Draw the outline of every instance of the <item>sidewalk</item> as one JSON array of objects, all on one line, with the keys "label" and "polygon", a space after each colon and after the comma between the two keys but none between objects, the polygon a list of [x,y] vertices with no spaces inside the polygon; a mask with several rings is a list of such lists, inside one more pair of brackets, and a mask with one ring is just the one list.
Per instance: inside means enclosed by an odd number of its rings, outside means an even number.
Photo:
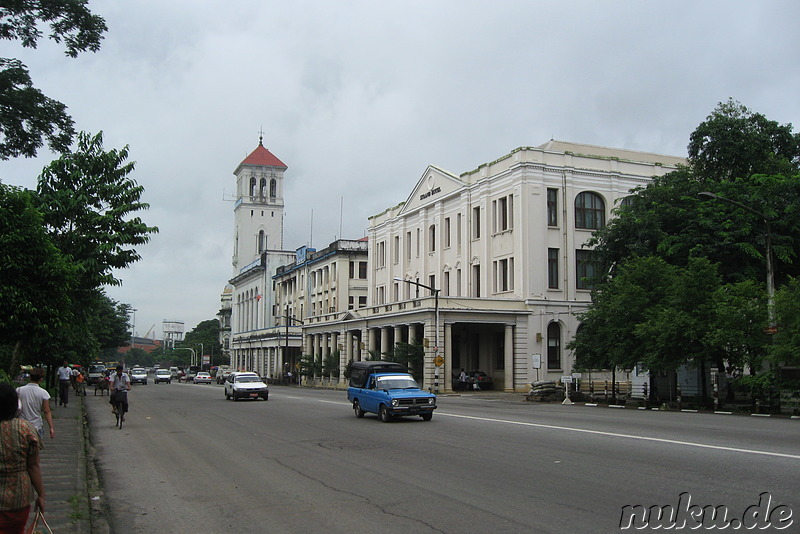
[{"label": "sidewalk", "polygon": [[85,397],[78,397],[70,390],[70,401],[67,407],[59,407],[56,399],[51,399],[51,408],[55,430],[55,438],[50,439],[48,426],[45,421],[44,449],[40,453],[41,470],[47,498],[45,518],[54,532],[75,534],[104,533],[109,531],[101,512],[99,483],[92,458],[91,448],[88,440],[83,403]]}]

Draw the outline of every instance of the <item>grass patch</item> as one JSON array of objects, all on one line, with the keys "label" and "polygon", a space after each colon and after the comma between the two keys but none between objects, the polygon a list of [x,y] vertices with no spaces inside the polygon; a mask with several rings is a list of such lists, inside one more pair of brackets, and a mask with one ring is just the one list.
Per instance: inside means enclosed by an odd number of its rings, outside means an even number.
[{"label": "grass patch", "polygon": [[81,497],[78,495],[74,495],[69,497],[68,501],[72,508],[72,510],[69,516],[72,521],[75,522],[86,518],[84,514],[80,509],[81,505]]}]

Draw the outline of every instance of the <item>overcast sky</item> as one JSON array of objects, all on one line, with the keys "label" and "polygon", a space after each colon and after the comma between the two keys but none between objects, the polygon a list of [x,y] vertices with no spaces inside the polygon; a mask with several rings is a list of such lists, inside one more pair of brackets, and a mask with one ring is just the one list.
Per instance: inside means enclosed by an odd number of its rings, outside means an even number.
[{"label": "overcast sky", "polygon": [[[24,50],[15,42],[3,41],[2,56],[19,57],[30,69],[33,81],[45,94],[67,105],[79,131],[104,132],[106,150],[128,145],[136,168],[133,178],[145,188],[144,201],[152,205],[141,217],[161,229],[149,244],[138,248],[143,260],[118,274],[124,283],[107,294],[136,308],[135,332],[143,336],[152,328],[160,339],[162,319],[184,321],[187,332],[219,311],[221,292],[232,275],[234,169],[257,146],[262,127],[265,146],[288,166],[284,193],[286,217],[284,247],[290,251],[308,243],[320,249],[339,237],[356,239],[365,236],[369,217],[405,200],[429,163],[460,175],[521,146],[536,146],[553,139],[684,156],[689,135],[719,103],[730,97],[780,123],[800,124],[800,1],[782,1],[502,1],[282,1],[131,0],[89,3],[94,13],[106,18],[109,29],[100,51],[69,60],[58,45],[41,42],[37,50]],[[38,158],[0,162],[0,180],[34,189],[37,175],[54,156],[45,149]]]}]

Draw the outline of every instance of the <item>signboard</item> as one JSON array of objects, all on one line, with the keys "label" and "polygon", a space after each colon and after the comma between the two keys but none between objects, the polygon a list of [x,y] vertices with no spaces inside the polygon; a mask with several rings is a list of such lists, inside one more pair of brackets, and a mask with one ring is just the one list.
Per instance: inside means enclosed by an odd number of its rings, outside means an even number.
[{"label": "signboard", "polygon": [[438,355],[433,359],[434,363],[437,367],[441,367],[444,363],[444,359],[442,356]]},{"label": "signboard", "polygon": [[582,374],[578,372],[573,372],[571,376],[575,379],[580,379],[582,378]]},{"label": "signboard", "polygon": [[532,368],[535,369],[540,369],[541,367],[541,354],[532,354],[531,359],[532,357]]},{"label": "signboard", "polygon": [[573,377],[570,375],[565,375],[560,377],[562,378],[560,379],[561,383],[567,384],[571,384],[573,381]]}]

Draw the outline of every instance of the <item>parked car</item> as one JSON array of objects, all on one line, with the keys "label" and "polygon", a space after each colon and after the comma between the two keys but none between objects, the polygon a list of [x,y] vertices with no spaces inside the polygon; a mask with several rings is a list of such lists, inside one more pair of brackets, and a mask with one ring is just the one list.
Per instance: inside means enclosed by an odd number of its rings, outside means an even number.
[{"label": "parked car", "polygon": [[212,379],[211,375],[207,372],[199,372],[194,376],[193,381],[196,384],[201,383],[212,384]]},{"label": "parked car", "polygon": [[170,371],[167,369],[156,369],[154,381],[157,384],[161,382],[171,383],[172,376]]},{"label": "parked car", "polygon": [[133,368],[130,373],[130,380],[132,384],[140,383],[147,386],[147,381],[148,377],[146,369],[142,368]]},{"label": "parked car", "polygon": [[377,414],[381,421],[388,422],[395,417],[406,416],[421,416],[423,420],[430,421],[436,408],[436,395],[420,389],[417,383],[404,366],[392,362],[374,361],[352,362],[347,396],[352,405],[356,417],[361,418],[368,412]]},{"label": "parked car", "polygon": [[230,374],[226,380],[224,390],[226,400],[232,399],[235,401],[245,398],[256,399],[260,397],[268,401],[268,387],[256,373],[252,372],[235,372]]},{"label": "parked car", "polygon": [[470,389],[477,390],[493,389],[493,379],[485,373],[477,370],[469,373],[468,383]]}]

